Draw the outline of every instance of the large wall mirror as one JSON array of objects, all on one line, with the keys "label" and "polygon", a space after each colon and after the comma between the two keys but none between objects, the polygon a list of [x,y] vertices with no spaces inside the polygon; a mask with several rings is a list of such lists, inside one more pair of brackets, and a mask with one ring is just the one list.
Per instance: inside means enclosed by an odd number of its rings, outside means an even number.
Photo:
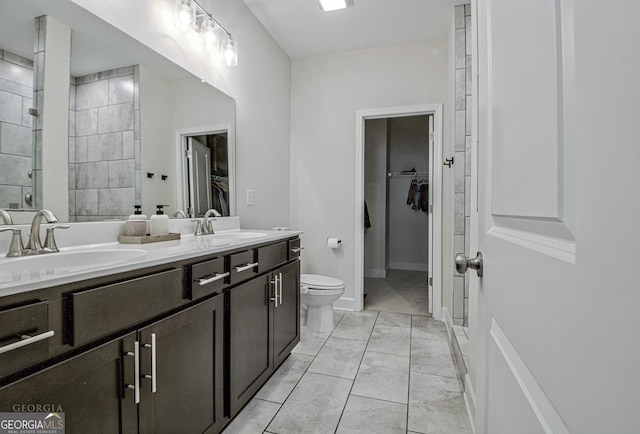
[{"label": "large wall mirror", "polygon": [[[139,203],[145,214],[153,214],[157,204],[168,205],[166,213],[173,214],[179,209],[191,216],[199,215],[203,206],[215,208],[223,215],[235,215],[234,193],[235,103],[233,99],[68,0],[1,0],[0,5],[0,209],[7,211],[15,223],[23,223],[30,210],[57,207],[70,222],[100,221],[126,218]],[[69,96],[68,110],[47,111],[37,99],[54,98],[54,89]],[[70,61],[68,79],[51,79],[47,72],[58,67],[49,63],[53,59],[59,64]],[[53,132],[59,134],[63,129],[68,140],[55,150],[41,137]],[[70,37],[66,40],[50,34],[52,27],[69,29]],[[62,187],[49,191],[47,180],[61,182]],[[7,223],[6,213],[0,212],[0,224]],[[67,60],[64,54],[63,44],[69,44]],[[65,160],[58,159],[63,152],[68,156]]]}]

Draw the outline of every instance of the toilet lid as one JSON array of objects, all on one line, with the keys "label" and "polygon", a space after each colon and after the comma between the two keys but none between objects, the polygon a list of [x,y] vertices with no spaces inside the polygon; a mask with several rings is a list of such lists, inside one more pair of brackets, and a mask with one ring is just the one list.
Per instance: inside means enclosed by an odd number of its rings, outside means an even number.
[{"label": "toilet lid", "polygon": [[301,284],[315,289],[335,289],[344,287],[344,282],[338,279],[327,276],[310,274],[301,274],[300,278]]}]

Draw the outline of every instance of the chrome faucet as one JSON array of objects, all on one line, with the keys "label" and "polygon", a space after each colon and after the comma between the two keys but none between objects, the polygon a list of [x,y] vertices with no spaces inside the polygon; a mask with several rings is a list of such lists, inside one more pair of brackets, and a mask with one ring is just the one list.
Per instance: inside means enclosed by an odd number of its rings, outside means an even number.
[{"label": "chrome faucet", "polygon": [[204,215],[202,220],[201,231],[202,229],[202,234],[214,234],[214,231],[213,226],[209,219],[212,215],[215,217],[221,217],[221,215],[217,210],[213,209],[209,209]]},{"label": "chrome faucet", "polygon": [[172,213],[170,217],[173,218],[187,218],[185,212],[179,209],[178,209]]},{"label": "chrome faucet", "polygon": [[0,221],[3,225],[4,224],[10,225],[13,224],[12,218],[10,214],[5,210],[4,209],[0,209]]},{"label": "chrome faucet", "polygon": [[57,217],[51,211],[43,209],[37,212],[34,217],[31,226],[29,240],[25,250],[27,254],[34,254],[47,253],[47,251],[43,248],[40,235],[40,228],[43,217],[49,223],[54,223],[58,222]]}]

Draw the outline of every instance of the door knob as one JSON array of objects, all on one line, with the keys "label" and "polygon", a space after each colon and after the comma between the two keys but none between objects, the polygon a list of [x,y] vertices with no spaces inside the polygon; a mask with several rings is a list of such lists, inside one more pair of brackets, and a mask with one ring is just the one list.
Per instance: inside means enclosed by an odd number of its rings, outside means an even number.
[{"label": "door knob", "polygon": [[458,273],[463,274],[467,271],[468,268],[475,269],[477,273],[478,277],[482,277],[483,271],[483,257],[481,252],[477,252],[476,258],[470,259],[462,253],[458,253],[455,258],[456,270]]}]

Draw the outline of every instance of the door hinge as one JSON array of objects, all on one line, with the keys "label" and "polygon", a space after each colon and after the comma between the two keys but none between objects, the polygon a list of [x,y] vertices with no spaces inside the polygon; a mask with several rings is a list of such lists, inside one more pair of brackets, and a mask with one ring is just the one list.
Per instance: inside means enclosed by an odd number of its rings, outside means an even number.
[{"label": "door hinge", "polygon": [[444,165],[448,167],[451,167],[454,163],[454,157],[450,157],[452,158],[448,158],[443,162],[443,166]]},{"label": "door hinge", "polygon": [[192,158],[192,151],[193,150],[189,149],[185,151],[185,157],[188,158]]},{"label": "door hinge", "polygon": [[434,133],[432,132],[429,133],[429,138],[430,140],[434,140]]},{"label": "door hinge", "polygon": [[429,277],[429,281],[428,285],[431,286],[433,286],[433,278],[431,277]]}]

